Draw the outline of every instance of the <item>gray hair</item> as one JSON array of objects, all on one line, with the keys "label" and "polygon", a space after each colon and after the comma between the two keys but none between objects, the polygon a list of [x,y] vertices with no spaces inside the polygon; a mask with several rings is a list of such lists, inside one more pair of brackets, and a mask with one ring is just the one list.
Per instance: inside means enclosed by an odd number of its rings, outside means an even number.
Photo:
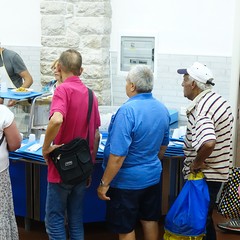
[{"label": "gray hair", "polygon": [[128,74],[127,79],[128,80],[132,83],[134,83],[136,87],[136,91],[139,93],[147,93],[152,91],[153,87],[153,74],[150,68],[145,65],[137,65],[133,67],[132,67]]},{"label": "gray hair", "polygon": [[188,75],[189,80],[197,82],[196,83],[197,87],[203,91],[208,89],[212,89],[212,85],[210,84],[206,84],[199,81],[195,79],[189,75],[189,77]]}]

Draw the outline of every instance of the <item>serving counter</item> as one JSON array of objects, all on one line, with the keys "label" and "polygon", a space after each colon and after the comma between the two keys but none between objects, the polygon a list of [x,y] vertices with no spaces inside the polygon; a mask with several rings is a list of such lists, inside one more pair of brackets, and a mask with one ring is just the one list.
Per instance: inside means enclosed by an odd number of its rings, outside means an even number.
[{"label": "serving counter", "polygon": [[[45,206],[47,187],[47,168],[46,164],[40,162],[22,158],[18,160],[11,159],[10,169],[10,173],[12,184],[13,198],[15,211],[15,215],[25,217],[25,228],[27,231],[30,227],[30,219],[44,221],[45,213]],[[98,161],[95,165],[92,177],[92,182],[91,187],[87,189],[84,201],[84,222],[95,222],[104,221],[105,217],[105,202],[98,199],[96,192],[98,186],[103,172],[102,170],[101,163],[103,161]]]},{"label": "serving counter", "polygon": [[[29,143],[28,139],[24,139],[21,148],[14,152],[10,152],[10,173],[12,184],[13,197],[15,212],[16,216],[21,216],[25,218],[25,228],[27,231],[30,227],[31,220],[44,221],[45,213],[45,207],[47,188],[47,167],[41,152],[43,149],[32,147],[39,144],[39,140]],[[105,202],[99,199],[96,191],[103,173],[102,167],[103,151],[107,136],[106,131],[111,115],[116,111],[118,107],[106,106],[100,106],[101,121],[105,129],[102,129],[102,139],[99,148],[96,162],[92,176],[92,184],[86,191],[84,202],[84,208],[83,219],[85,223],[90,222],[94,222],[105,221]],[[166,214],[169,207],[177,195],[181,186],[180,172],[181,164],[183,158],[182,145],[174,141],[168,148],[162,163],[163,168],[162,181],[162,214]],[[20,105],[15,114],[21,121],[24,113],[28,118],[21,122],[20,127],[24,127],[24,136],[28,137],[30,133],[35,133],[38,140],[40,134],[45,132],[47,122],[46,117],[49,110],[49,103],[41,93],[33,93],[26,98],[31,98],[31,104],[24,104]],[[178,121],[178,113],[174,110],[169,110],[172,125]],[[8,91],[4,97],[9,98],[15,97],[16,100],[23,100],[25,97],[12,96],[12,92]]]},{"label": "serving counter", "polygon": [[[10,173],[12,184],[13,197],[15,212],[16,216],[21,216],[25,218],[25,229],[30,229],[30,219],[44,221],[45,213],[45,207],[47,188],[47,166],[42,156],[41,151],[42,151],[41,147],[36,151],[30,151],[31,147],[39,144],[39,140],[28,143],[28,139],[23,140],[21,148],[14,152],[10,152]],[[90,187],[86,191],[84,202],[84,223],[104,221],[105,217],[105,202],[98,199],[96,191],[103,173],[102,166],[102,156],[103,150],[99,149],[95,166],[92,175],[92,182]]]},{"label": "serving counter", "polygon": [[[29,143],[27,138],[22,142],[22,146],[19,150],[10,153],[10,174],[12,182],[13,198],[15,210],[15,215],[25,217],[25,228],[27,231],[30,227],[31,219],[35,220],[44,221],[45,211],[45,206],[47,187],[47,167],[42,157],[40,148],[36,151],[31,152],[29,149],[34,145],[40,143],[37,141]],[[178,193],[182,185],[180,170],[181,172],[181,164],[183,157],[182,146],[181,142],[172,141],[168,148],[162,161],[163,170],[162,179],[162,214],[165,215]],[[94,169],[92,177],[92,184],[86,191],[84,202],[84,213],[83,218],[85,223],[90,222],[94,222],[105,221],[105,202],[99,199],[96,191],[103,173],[102,167],[103,147],[106,141],[106,134],[103,135],[97,156],[97,160]]]}]

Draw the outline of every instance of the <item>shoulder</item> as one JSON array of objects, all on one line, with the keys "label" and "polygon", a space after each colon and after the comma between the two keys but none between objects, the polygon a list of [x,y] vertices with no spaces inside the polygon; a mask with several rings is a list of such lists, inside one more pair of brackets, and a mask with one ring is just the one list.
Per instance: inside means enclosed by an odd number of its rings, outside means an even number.
[{"label": "shoulder", "polygon": [[4,114],[12,115],[13,115],[13,114],[8,107],[2,104],[0,104],[0,110],[2,114],[1,113],[2,117],[4,112]]},{"label": "shoulder", "polygon": [[127,119],[128,121],[135,118],[138,114],[138,110],[135,108],[133,103],[131,102],[127,102],[125,103],[121,106],[120,107],[117,111],[115,115],[115,118],[119,119],[120,121],[124,121],[124,119]]},{"label": "shoulder", "polygon": [[22,58],[17,52],[11,50],[5,49],[4,48],[3,54],[3,58],[7,59],[7,60],[13,64],[15,65],[13,66],[21,66],[22,70],[26,70],[26,67]]},{"label": "shoulder", "polygon": [[213,91],[210,91],[212,92],[208,92],[199,102],[199,105],[206,106],[204,107],[209,107],[209,105],[217,107],[219,104],[220,106],[225,103],[226,104],[228,104],[227,100],[224,97],[217,93]]},{"label": "shoulder", "polygon": [[3,116],[0,120],[2,128],[6,128],[7,127],[11,124],[14,119],[14,114],[4,105],[0,105],[0,108],[1,116]]},{"label": "shoulder", "polygon": [[13,57],[18,56],[20,55],[16,52],[12,50],[6,49],[4,49],[3,54],[5,57]]}]

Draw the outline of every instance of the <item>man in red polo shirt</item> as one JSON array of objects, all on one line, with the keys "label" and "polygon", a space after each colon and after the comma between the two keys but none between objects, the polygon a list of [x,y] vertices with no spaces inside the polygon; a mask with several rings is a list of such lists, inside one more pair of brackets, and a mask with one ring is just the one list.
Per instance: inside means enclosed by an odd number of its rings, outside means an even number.
[{"label": "man in red polo shirt", "polygon": [[63,144],[68,142],[77,137],[87,138],[89,130],[89,144],[93,161],[95,160],[100,137],[98,129],[100,125],[100,117],[98,109],[97,97],[93,93],[93,103],[89,126],[87,122],[88,104],[88,90],[79,77],[82,72],[82,58],[80,53],[75,50],[70,49],[62,53],[59,59],[58,70],[63,81],[56,89],[53,96],[50,112],[50,120],[46,132],[45,140],[43,146],[43,156],[48,164],[48,183],[46,205],[46,215],[45,220],[46,230],[50,240],[58,240],[66,239],[65,222],[65,213],[67,213],[69,235],[71,239],[84,239],[84,234],[82,216],[83,211],[82,206],[83,199],[88,180],[76,185],[69,185],[62,183],[61,179],[53,163],[48,156],[51,151]]}]

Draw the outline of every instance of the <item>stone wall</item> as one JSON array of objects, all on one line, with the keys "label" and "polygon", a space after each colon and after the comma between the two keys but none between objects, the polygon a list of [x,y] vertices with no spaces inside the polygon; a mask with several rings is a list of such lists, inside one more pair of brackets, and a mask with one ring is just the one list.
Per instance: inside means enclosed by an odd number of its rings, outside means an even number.
[{"label": "stone wall", "polygon": [[110,105],[111,95],[110,90],[109,57],[111,26],[111,5],[110,0],[41,0],[41,5],[40,5],[42,20],[41,18],[42,37],[41,41],[42,45],[41,54],[41,83],[43,85],[53,78],[53,74],[51,71],[50,67],[53,61],[59,57],[62,51],[71,48],[77,49],[82,54],[83,60],[83,66],[84,70],[81,79],[86,85],[94,90],[98,98],[100,105]]}]

